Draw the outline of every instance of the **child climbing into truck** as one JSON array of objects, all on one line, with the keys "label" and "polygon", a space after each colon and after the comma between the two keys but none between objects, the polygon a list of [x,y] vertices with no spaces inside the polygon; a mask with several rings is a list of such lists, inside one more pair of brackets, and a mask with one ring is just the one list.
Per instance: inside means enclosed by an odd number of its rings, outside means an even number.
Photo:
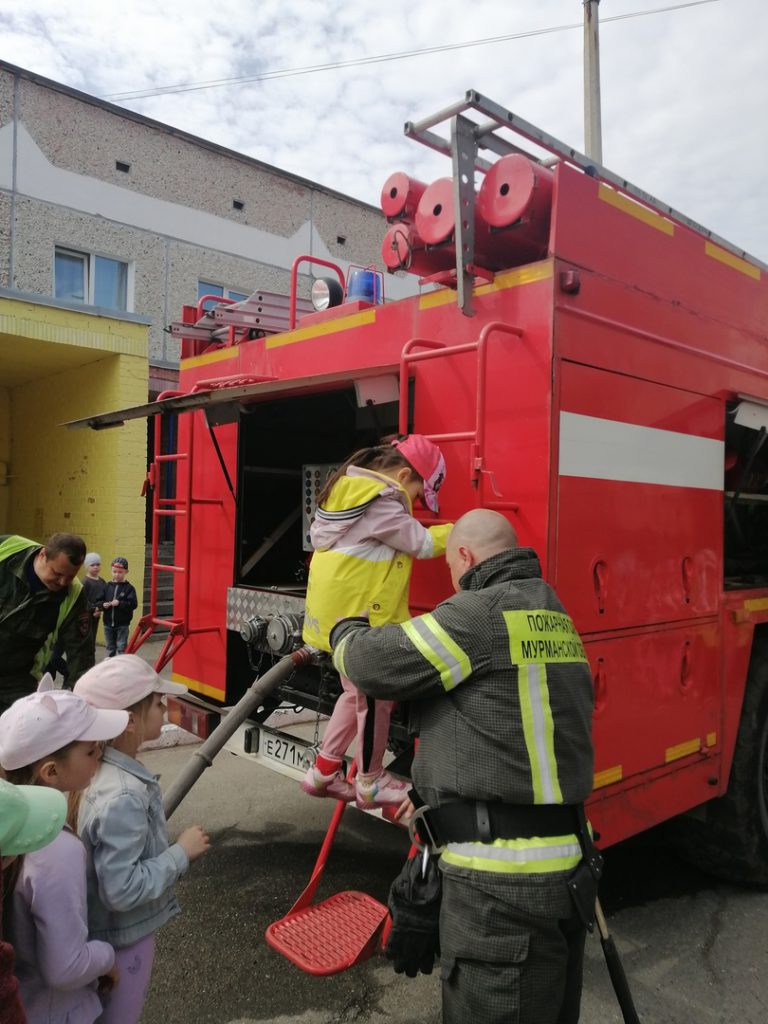
[{"label": "child climbing into truck", "polygon": [[[317,513],[310,530],[314,552],[310,566],[303,637],[307,644],[329,652],[329,633],[339,619],[364,614],[373,625],[402,622],[409,618],[408,593],[413,558],[433,558],[444,553],[451,524],[425,527],[413,517],[413,502],[419,497],[432,512],[438,512],[437,493],[445,477],[445,462],[440,449],[421,434],[384,438],[377,445],[357,451],[330,477],[318,498]],[[300,786],[309,796],[337,798],[366,809],[402,804],[407,786],[382,768],[393,702],[366,699],[342,673],[342,691],[328,723],[315,764],[309,768]],[[354,785],[345,779],[342,770],[344,755],[355,734],[358,773]]]}]

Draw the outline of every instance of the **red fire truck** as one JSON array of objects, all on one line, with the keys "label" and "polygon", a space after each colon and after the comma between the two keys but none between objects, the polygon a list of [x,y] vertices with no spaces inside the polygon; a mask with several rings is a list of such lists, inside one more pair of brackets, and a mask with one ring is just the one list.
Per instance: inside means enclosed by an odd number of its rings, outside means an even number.
[{"label": "red fire truck", "polygon": [[[440,511],[446,522],[477,505],[502,511],[532,548],[582,634],[594,676],[596,768],[589,813],[605,846],[688,811],[685,832],[702,860],[743,880],[768,880],[768,444],[768,267],[479,94],[470,91],[460,103],[406,129],[406,134],[449,157],[452,172],[429,186],[395,173],[381,194],[388,225],[382,254],[388,269],[411,272],[432,287],[410,298],[381,304],[381,279],[369,274],[367,295],[341,294],[344,276],[330,264],[331,279],[316,283],[327,308],[312,312],[296,297],[297,261],[290,301],[257,292],[243,306],[187,307],[174,330],[182,339],[180,391],[146,407],[85,420],[100,426],[155,412],[179,415],[178,450],[154,453],[154,524],[170,516],[177,522],[174,562],[165,566],[154,552],[154,575],[175,574],[175,615],[163,621],[154,602],[136,637],[139,642],[160,624],[171,628],[162,658],[173,656],[174,678],[187,684],[201,709],[233,704],[260,671],[300,644],[309,548],[306,535],[318,486],[344,455],[388,432],[415,430],[438,441],[448,464]],[[299,773],[319,714],[329,712],[340,685],[329,661],[298,670],[239,739],[253,755]],[[431,608],[451,590],[445,566],[432,562],[416,567],[411,592],[414,613]],[[277,708],[305,709],[305,734],[280,726]],[[391,740],[394,753],[406,755],[409,740],[404,720],[394,719]],[[156,486],[172,467],[177,479],[175,494]]]}]

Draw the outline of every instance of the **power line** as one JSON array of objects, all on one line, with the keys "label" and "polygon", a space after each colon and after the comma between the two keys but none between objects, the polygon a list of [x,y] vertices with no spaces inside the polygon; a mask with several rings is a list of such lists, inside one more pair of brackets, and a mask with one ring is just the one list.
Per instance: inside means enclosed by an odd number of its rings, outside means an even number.
[{"label": "power line", "polygon": [[[116,101],[142,99],[229,86],[242,85],[282,78],[294,77],[319,72],[374,64],[463,49],[583,28],[583,23],[575,23],[437,46],[294,68],[281,69],[256,75],[213,80],[105,95],[103,99]],[[646,11],[633,12],[601,19],[601,24],[664,13],[720,2],[720,0],[691,0],[687,2]]]}]

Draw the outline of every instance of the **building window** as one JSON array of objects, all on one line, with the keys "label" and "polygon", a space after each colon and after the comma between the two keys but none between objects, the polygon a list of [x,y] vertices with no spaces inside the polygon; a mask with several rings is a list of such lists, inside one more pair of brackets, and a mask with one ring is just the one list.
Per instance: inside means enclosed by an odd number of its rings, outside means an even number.
[{"label": "building window", "polygon": [[88,278],[88,255],[57,249],[55,255],[55,297],[85,302],[86,291]]},{"label": "building window", "polygon": [[[205,295],[213,295],[228,298],[234,301],[241,301],[247,298],[248,295],[221,285],[199,280],[198,285],[198,302]],[[208,310],[216,304],[213,300],[209,300],[204,305],[204,309]]]},{"label": "building window", "polygon": [[57,298],[81,302],[100,307],[128,311],[128,263],[95,254],[78,252],[57,247],[55,251],[54,280],[54,293]]},{"label": "building window", "polygon": [[125,162],[120,161],[116,161],[115,166],[117,171],[125,173],[130,173],[130,164]]}]

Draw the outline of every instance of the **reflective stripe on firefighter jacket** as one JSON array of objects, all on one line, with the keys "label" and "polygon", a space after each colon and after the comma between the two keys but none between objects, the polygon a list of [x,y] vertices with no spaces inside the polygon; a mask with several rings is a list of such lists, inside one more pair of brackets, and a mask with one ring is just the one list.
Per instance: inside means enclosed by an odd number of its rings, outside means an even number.
[{"label": "reflective stripe on firefighter jacket", "polygon": [[[0,678],[26,672],[39,680],[49,659],[53,645],[60,636],[64,643],[72,682],[94,664],[87,605],[81,581],[75,577],[63,596],[58,592],[44,590],[36,595],[31,593],[25,578],[26,562],[40,550],[41,545],[29,539],[15,535],[0,536],[0,661]],[[84,627],[78,620],[84,615]]]},{"label": "reflective stripe on firefighter jacket", "polygon": [[325,505],[318,510],[311,528],[311,539],[315,549],[310,566],[303,634],[306,643],[329,652],[329,633],[339,619],[366,613],[373,625],[401,622],[409,618],[408,595],[413,558],[432,558],[443,554],[452,524],[425,527],[413,517],[410,496],[395,480],[378,473],[352,466],[334,486]]},{"label": "reflective stripe on firefighter jacket", "polygon": [[[333,630],[334,664],[370,697],[410,701],[411,723],[421,736],[413,767],[413,780],[420,797],[433,808],[456,799],[539,805],[578,804],[591,793],[593,773],[591,722],[593,703],[592,677],[579,635],[551,588],[541,579],[538,559],[531,548],[505,551],[473,567],[461,580],[461,591],[427,614],[398,625],[374,629],[359,621],[342,622]],[[551,837],[448,844],[442,862],[462,868],[506,874],[537,874],[564,871],[577,865],[582,856],[575,834]]]}]

